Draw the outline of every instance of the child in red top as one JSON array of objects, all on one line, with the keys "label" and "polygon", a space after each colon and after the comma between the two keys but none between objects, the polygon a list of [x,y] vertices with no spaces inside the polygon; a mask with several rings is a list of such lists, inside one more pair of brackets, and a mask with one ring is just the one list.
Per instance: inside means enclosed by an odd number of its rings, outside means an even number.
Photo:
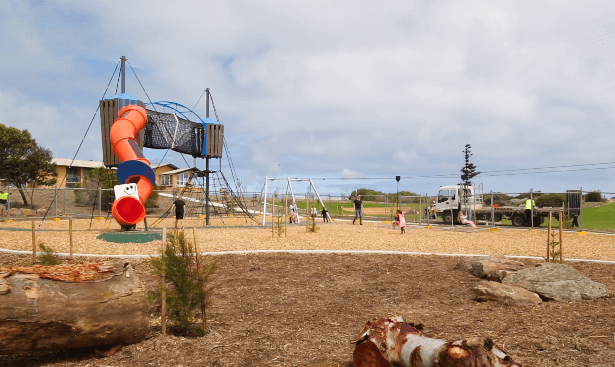
[{"label": "child in red top", "polygon": [[402,211],[401,210],[397,210],[397,226],[398,224],[401,230],[401,235],[406,234],[406,224],[405,217]]}]

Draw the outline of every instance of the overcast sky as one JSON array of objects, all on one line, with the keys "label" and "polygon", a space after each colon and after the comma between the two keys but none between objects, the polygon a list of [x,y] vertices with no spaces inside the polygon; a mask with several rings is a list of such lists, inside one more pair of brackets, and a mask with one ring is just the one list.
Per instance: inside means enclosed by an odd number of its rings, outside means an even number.
[{"label": "overcast sky", "polygon": [[[236,170],[249,191],[261,191],[265,176],[331,178],[315,181],[319,191],[336,195],[362,187],[395,192],[395,176],[401,175],[400,190],[436,194],[439,185],[458,184],[465,143],[472,144],[472,161],[482,173],[474,179],[485,191],[518,192],[533,190],[597,189],[614,193],[615,164],[596,164],[615,161],[612,120],[615,97],[615,1],[477,1],[172,1],[41,1],[1,0],[0,9],[0,123],[30,130],[35,139],[59,158],[74,157],[121,55],[126,55],[151,100],[171,100],[193,108],[205,88],[211,91]],[[97,114],[76,159],[102,161],[100,119]],[[148,99],[129,66],[125,91],[147,103]],[[581,171],[518,175],[521,169],[570,165]],[[163,161],[187,167],[179,154],[171,151]],[[158,164],[165,152],[145,149],[145,157]],[[203,118],[206,109],[203,98],[195,109]],[[111,83],[107,96],[115,94],[117,76]],[[222,169],[230,177],[225,156]],[[196,161],[199,168],[204,169],[204,160]],[[390,178],[386,180],[366,180],[362,178]]]}]

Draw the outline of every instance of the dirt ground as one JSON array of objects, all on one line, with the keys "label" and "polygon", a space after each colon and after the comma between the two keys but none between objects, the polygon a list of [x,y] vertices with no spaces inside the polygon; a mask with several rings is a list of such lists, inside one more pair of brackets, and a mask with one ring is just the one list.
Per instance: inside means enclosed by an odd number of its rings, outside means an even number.
[{"label": "dirt ground", "polygon": [[[427,335],[447,339],[462,339],[478,336],[490,337],[523,366],[612,366],[615,359],[615,297],[588,301],[546,302],[531,308],[518,308],[474,301],[471,289],[479,280],[454,267],[461,257],[425,255],[325,254],[279,254],[210,255],[205,257],[205,262],[218,264],[212,280],[216,286],[208,316],[208,334],[200,339],[160,335],[160,313],[151,305],[151,333],[145,341],[125,347],[113,356],[100,359],[90,350],[42,353],[16,358],[0,357],[1,366],[292,366],[352,366],[352,341],[369,319],[399,315],[414,323],[424,323]],[[289,228],[288,237],[271,237],[271,228],[197,229],[197,240],[204,245],[201,251],[261,249],[329,249],[398,250],[422,252],[523,255],[541,256],[546,240],[546,232],[522,230],[483,231],[410,229],[408,235],[401,236],[388,225],[367,224],[363,226],[335,223],[319,226],[317,233],[307,233],[302,225]],[[570,233],[564,236],[565,253],[572,257],[615,260],[613,236],[591,234],[584,236]],[[85,223],[76,223],[75,243],[79,251],[91,253],[156,253],[160,243],[140,244],[100,244],[93,239],[98,232],[81,230]],[[615,288],[615,265],[580,262],[569,262],[573,267],[594,280],[606,284],[612,295]],[[4,230],[0,229],[0,248],[31,249],[31,234],[27,231]],[[154,289],[157,280],[150,275],[149,260],[130,260],[148,292]],[[48,241],[66,242],[65,223],[57,222],[43,225],[50,231],[38,233]],[[0,266],[27,265],[31,256],[0,253]],[[538,260],[523,260],[530,266]],[[80,262],[95,258],[78,258]]]}]

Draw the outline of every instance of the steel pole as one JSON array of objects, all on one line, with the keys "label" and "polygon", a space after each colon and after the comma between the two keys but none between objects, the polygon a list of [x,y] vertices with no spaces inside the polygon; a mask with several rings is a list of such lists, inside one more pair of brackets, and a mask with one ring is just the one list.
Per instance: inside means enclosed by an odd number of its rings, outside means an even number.
[{"label": "steel pole", "polygon": [[[206,194],[205,192],[206,198],[206,209],[205,207],[206,213],[205,212],[206,217],[206,225],[209,226],[210,224],[209,200],[209,162],[210,158],[208,154],[206,157]],[[209,103],[210,95],[209,88],[207,88],[206,91],[206,118],[209,118]]]},{"label": "steel pole", "polygon": [[121,92],[122,94],[125,93],[125,63],[126,59],[125,56],[121,56],[121,72],[120,70],[121,78]]}]

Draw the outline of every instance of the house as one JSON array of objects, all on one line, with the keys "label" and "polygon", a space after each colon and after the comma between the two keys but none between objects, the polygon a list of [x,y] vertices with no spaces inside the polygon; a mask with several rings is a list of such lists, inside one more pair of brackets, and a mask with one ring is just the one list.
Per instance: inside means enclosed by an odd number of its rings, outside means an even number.
[{"label": "house", "polygon": [[168,188],[174,188],[178,187],[182,188],[188,186],[201,186],[197,181],[199,177],[203,177],[203,173],[199,170],[194,168],[186,168],[178,169],[175,167],[177,169],[162,172],[156,171],[158,181],[158,185],[161,189]]},{"label": "house", "polygon": [[[90,170],[104,166],[103,162],[97,161],[91,161],[75,160],[59,158],[53,158],[51,162],[56,164],[58,173],[57,182],[54,187],[74,187],[83,183],[85,177],[89,175]],[[174,164],[166,163],[168,164],[152,165],[156,176],[157,184],[161,189],[176,188],[178,182],[185,185],[185,181],[183,172],[190,169],[180,170]]]},{"label": "house", "polygon": [[82,183],[92,169],[104,167],[103,162],[66,159],[60,158],[53,158],[51,162],[56,164],[58,173],[57,182],[53,187],[74,187]]}]

